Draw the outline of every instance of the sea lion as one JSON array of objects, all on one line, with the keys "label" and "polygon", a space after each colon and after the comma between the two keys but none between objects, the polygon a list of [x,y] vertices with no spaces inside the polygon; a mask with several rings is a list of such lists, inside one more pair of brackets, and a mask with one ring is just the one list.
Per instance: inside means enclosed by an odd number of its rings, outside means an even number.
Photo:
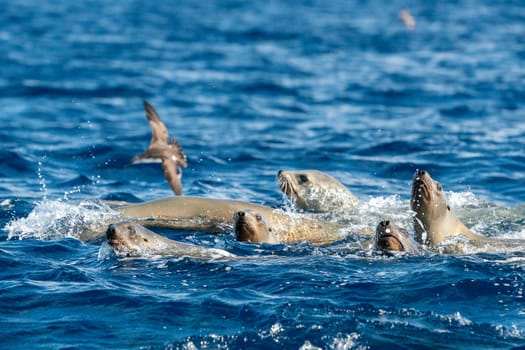
[{"label": "sea lion", "polygon": [[293,214],[278,212],[273,212],[268,220],[265,216],[254,210],[243,210],[234,213],[234,232],[238,241],[247,241],[257,243],[268,243],[272,244],[300,242],[307,241],[317,245],[329,244],[342,238],[338,225],[304,217]]},{"label": "sea lion", "polygon": [[[117,208],[123,218],[137,219],[141,224],[175,229],[198,230],[213,232],[220,232],[229,230],[233,228],[235,212],[251,210],[266,218],[276,238],[281,242],[311,241],[318,244],[327,243],[341,238],[338,225],[328,222],[307,218],[303,215],[299,214],[286,213],[270,207],[241,201],[195,197],[184,197],[180,196],[156,200],[146,203],[138,204]],[[276,243],[270,240],[266,243]]]},{"label": "sea lion", "polygon": [[133,204],[116,208],[121,214],[122,218],[135,219],[140,219],[144,225],[177,229],[196,230],[200,230],[212,232],[220,232],[233,228],[233,217],[234,213],[241,210],[250,209],[258,212],[269,218],[276,209],[265,206],[242,201],[197,197],[180,196],[160,199],[144,203]]},{"label": "sea lion", "polygon": [[357,206],[359,202],[356,196],[349,191],[346,187],[333,177],[327,174],[317,170],[299,170],[295,171],[287,170],[280,170],[278,173],[279,186],[283,193],[287,195],[299,208],[310,211],[317,212],[324,212],[339,211],[352,208]]},{"label": "sea lion", "polygon": [[414,229],[416,233],[416,238],[419,243],[426,244],[442,253],[489,252],[507,252],[521,250],[525,247],[525,240],[517,239],[500,239],[478,235],[469,230],[454,214],[447,203],[442,185],[430,177],[429,173],[423,170],[417,170],[413,180],[411,200],[411,209],[415,212],[414,223]]},{"label": "sea lion", "polygon": [[440,244],[444,239],[451,236],[462,235],[471,240],[478,240],[484,237],[475,234],[468,229],[455,215],[451,210],[447,202],[441,183],[432,179],[427,171],[421,170],[417,170],[414,175],[412,188],[411,201],[411,209],[415,212],[414,223],[414,228],[418,242],[423,244],[436,245]]},{"label": "sea lion", "polygon": [[374,243],[375,249],[386,251],[397,251],[410,253],[414,254],[419,252],[419,249],[414,241],[412,240],[407,231],[394,225],[391,221],[386,220],[379,223],[376,229],[376,233]]},{"label": "sea lion", "polygon": [[134,157],[132,161],[134,163],[147,162],[153,160],[160,160],[162,164],[162,169],[170,187],[176,195],[182,195],[182,186],[181,182],[182,174],[182,167],[187,167],[187,159],[180,144],[174,139],[169,139],[168,131],[166,127],[151,104],[144,100],[144,107],[146,111],[146,115],[152,130],[152,137],[148,149],[143,153]]},{"label": "sea lion", "polygon": [[233,217],[234,225],[234,231],[237,241],[241,241],[257,243],[267,243],[276,244],[281,243],[275,235],[266,218],[260,214],[247,208],[246,210],[235,212]]},{"label": "sea lion", "polygon": [[145,228],[137,223],[126,221],[109,225],[106,234],[107,242],[118,257],[136,257],[156,255],[164,255],[175,256],[210,259],[235,257],[236,256],[222,249],[207,248],[187,243],[179,242],[167,238]]}]

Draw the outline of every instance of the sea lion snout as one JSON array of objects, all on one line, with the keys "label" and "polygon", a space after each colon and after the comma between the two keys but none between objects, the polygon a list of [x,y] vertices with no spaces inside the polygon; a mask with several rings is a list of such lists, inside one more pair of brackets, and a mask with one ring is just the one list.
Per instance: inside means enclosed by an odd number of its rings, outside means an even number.
[{"label": "sea lion snout", "polygon": [[416,176],[423,176],[427,173],[426,172],[425,170],[417,169],[415,173]]},{"label": "sea lion snout", "polygon": [[417,169],[414,175],[412,187],[411,202],[411,206],[412,210],[417,211],[417,207],[418,207],[424,204],[424,202],[430,202],[433,195],[433,181],[428,172],[424,170]]},{"label": "sea lion snout", "polygon": [[111,241],[116,238],[116,229],[115,224],[110,224],[107,229],[106,233],[106,237],[108,241]]},{"label": "sea lion snout", "polygon": [[422,184],[431,185],[434,181],[427,170],[421,170],[417,169],[414,175],[413,183],[416,184]]},{"label": "sea lion snout", "polygon": [[240,211],[238,211],[234,212],[233,217],[234,228],[244,223],[245,221],[246,216],[246,212],[242,210]]}]

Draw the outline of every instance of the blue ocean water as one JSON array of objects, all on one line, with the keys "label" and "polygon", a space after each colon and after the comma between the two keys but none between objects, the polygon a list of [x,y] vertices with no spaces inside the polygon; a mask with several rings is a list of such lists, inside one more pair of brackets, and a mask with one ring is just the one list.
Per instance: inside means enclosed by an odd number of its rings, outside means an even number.
[{"label": "blue ocean water", "polygon": [[[367,247],[356,249],[344,241],[323,248],[304,243],[273,247],[236,242],[231,234],[212,236],[204,233],[156,230],[172,238],[233,251],[243,259],[214,261],[174,258],[117,259],[102,241],[84,243],[75,238],[82,227],[107,220],[110,215],[100,200],[147,201],[172,195],[158,164],[131,165],[130,158],[146,149],[151,135],[141,103],[145,98],[154,105],[170,131],[183,146],[190,163],[183,176],[184,194],[245,200],[281,208],[289,206],[277,188],[276,174],[279,169],[320,169],[338,178],[363,201],[363,220],[394,217],[409,228],[409,202],[411,178],[416,169],[426,169],[445,186],[452,206],[464,213],[491,204],[510,213],[474,218],[474,230],[483,235],[525,239],[525,42],[525,4],[520,1],[396,1],[291,0],[150,2],[137,0],[33,1],[0,1],[0,97],[1,119],[0,140],[0,348],[245,349],[361,349],[510,348],[525,347],[525,252],[511,252],[413,256],[376,254]],[[400,9],[407,8],[417,21],[412,31],[399,20]]]}]

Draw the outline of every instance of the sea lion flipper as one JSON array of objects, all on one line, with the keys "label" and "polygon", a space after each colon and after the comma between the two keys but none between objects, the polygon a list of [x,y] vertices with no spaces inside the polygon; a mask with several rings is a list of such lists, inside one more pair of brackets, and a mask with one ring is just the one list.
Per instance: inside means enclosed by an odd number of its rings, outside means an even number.
[{"label": "sea lion flipper", "polygon": [[152,130],[152,136],[150,146],[156,143],[168,144],[168,131],[165,125],[160,118],[153,106],[148,102],[144,99],[144,107],[146,112],[146,116],[148,120]]},{"label": "sea lion flipper", "polygon": [[180,168],[180,163],[177,159],[173,159],[173,157],[162,157],[162,168],[166,179],[169,185],[173,191],[176,195],[182,195],[182,185],[181,180],[182,176],[182,172]]}]

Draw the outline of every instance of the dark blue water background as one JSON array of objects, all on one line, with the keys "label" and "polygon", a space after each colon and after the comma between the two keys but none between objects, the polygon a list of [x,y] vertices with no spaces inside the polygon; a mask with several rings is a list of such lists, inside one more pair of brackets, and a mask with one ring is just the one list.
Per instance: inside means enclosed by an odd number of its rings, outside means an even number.
[{"label": "dark blue water background", "polygon": [[[324,248],[306,244],[272,247],[236,243],[232,235],[210,236],[202,233],[158,231],[176,239],[230,250],[245,258],[226,261],[202,261],[185,258],[116,259],[102,242],[83,243],[74,238],[79,226],[107,219],[108,212],[96,200],[145,201],[172,195],[157,164],[130,165],[130,157],[145,150],[151,136],[142,106],[143,99],[150,100],[189,156],[182,183],[187,195],[240,199],[278,207],[288,206],[275,184],[276,170],[313,168],[326,171],[346,184],[378,218],[396,214],[409,227],[408,199],[412,174],[418,168],[427,170],[443,183],[453,206],[462,210],[488,202],[514,210],[525,200],[525,4],[520,1],[237,1],[0,1],[0,124],[0,348],[38,348],[245,349],[508,348],[525,346],[524,252],[479,253],[461,255],[383,256],[364,249],[349,249],[344,242]],[[477,233],[525,239],[523,215],[512,218],[478,218]],[[407,30],[397,16],[405,6],[416,19],[416,30]]]}]

